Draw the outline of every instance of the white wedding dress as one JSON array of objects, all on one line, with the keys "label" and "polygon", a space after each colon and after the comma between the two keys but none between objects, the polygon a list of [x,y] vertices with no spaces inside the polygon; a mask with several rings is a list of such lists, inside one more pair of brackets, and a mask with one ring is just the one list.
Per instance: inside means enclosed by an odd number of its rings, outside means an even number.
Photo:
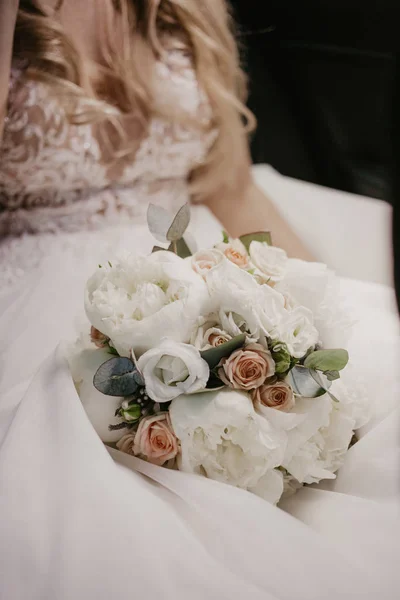
[{"label": "white wedding dress", "polygon": [[[213,135],[154,120],[132,163],[111,172],[104,164],[101,149],[90,126],[69,126],[61,108],[43,83],[32,82],[16,65],[12,78],[7,121],[0,157],[0,459],[0,600],[98,600],[137,598],[175,600],[252,600],[395,599],[400,588],[400,535],[398,501],[399,434],[398,427],[399,353],[398,322],[391,289],[344,279],[341,283],[351,319],[357,320],[350,346],[354,372],[363,382],[375,416],[360,433],[360,440],[352,447],[336,480],[327,487],[304,488],[277,508],[248,493],[202,478],[160,468],[104,447],[87,418],[70,377],[60,341],[71,338],[82,315],[84,281],[97,265],[117,253],[119,248],[147,253],[153,244],[143,219],[149,200],[172,209],[187,200],[187,175],[204,157]],[[176,49],[158,69],[158,84],[199,120],[208,121],[210,112],[186,56]],[[204,245],[219,239],[220,226],[204,207],[193,207],[192,234]]]}]

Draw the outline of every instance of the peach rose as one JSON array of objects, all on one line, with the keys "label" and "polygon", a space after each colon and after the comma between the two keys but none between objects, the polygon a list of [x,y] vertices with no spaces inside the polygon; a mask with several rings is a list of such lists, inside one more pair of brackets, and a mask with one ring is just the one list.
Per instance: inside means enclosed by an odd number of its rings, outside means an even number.
[{"label": "peach rose", "polygon": [[295,402],[292,388],[286,383],[282,381],[278,381],[271,384],[265,384],[253,391],[252,395],[255,408],[265,406],[265,407],[274,408],[288,413],[293,407]]},{"label": "peach rose", "polygon": [[239,267],[243,269],[248,268],[249,264],[249,257],[246,249],[242,242],[238,238],[228,243],[222,243],[217,245],[216,248],[222,252],[226,257],[226,258]]},{"label": "peach rose", "polygon": [[178,441],[173,430],[169,413],[165,412],[159,414],[146,417],[141,420],[137,431],[135,437],[133,448],[134,455],[142,457],[154,464],[161,466],[168,461],[175,458],[177,456],[179,449]]},{"label": "peach rose", "polygon": [[135,438],[135,433],[130,433],[125,435],[118,441],[116,445],[119,450],[125,453],[132,455],[134,455],[134,450],[133,450]]},{"label": "peach rose", "polygon": [[275,364],[269,351],[259,344],[254,343],[248,345],[243,349],[236,350],[229,358],[223,360],[222,366],[219,370],[219,376],[225,384],[235,389],[250,390],[257,388],[263,384],[267,378],[271,377],[275,372]]},{"label": "peach rose", "polygon": [[109,338],[94,327],[92,325],[90,334],[91,338],[91,342],[95,344],[97,348],[103,348],[108,345],[107,344],[109,340]]},{"label": "peach rose", "polygon": [[222,252],[216,249],[209,249],[207,250],[201,250],[195,253],[191,258],[192,267],[194,271],[203,277],[205,277],[209,271],[217,266],[224,258]]}]

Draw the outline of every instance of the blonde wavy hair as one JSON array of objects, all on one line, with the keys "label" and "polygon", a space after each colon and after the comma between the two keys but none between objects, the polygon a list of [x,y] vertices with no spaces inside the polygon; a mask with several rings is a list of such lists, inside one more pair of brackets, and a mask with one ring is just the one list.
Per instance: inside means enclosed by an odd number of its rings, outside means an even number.
[{"label": "blonde wavy hair", "polygon": [[[142,136],[151,116],[156,115],[168,119],[182,119],[182,114],[177,116],[175,107],[157,103],[149,74],[156,60],[161,59],[165,50],[164,37],[181,39],[192,55],[198,79],[209,99],[213,113],[212,122],[206,126],[218,130],[218,136],[207,157],[205,164],[195,170],[191,177],[192,193],[200,200],[234,179],[233,175],[244,158],[246,132],[254,128],[255,120],[244,104],[246,97],[246,79],[240,67],[238,47],[234,35],[233,22],[227,2],[222,0],[109,0],[103,4],[110,14],[104,21],[102,53],[102,66],[97,70],[101,76],[98,81],[91,80],[84,66],[83,58],[52,14],[45,11],[38,0],[21,0],[14,42],[14,56],[28,62],[29,75],[46,82],[63,94],[71,121],[77,124],[90,122],[97,125],[103,143],[107,145],[112,158],[133,155],[132,143],[126,136],[122,118],[132,118],[139,124]],[[113,89],[113,99],[107,97],[107,89]],[[115,35],[115,18],[121,34]],[[86,103],[77,102],[78,98],[86,98]],[[192,123],[192,126],[202,127],[201,123]],[[65,0],[59,0],[58,9]]]}]

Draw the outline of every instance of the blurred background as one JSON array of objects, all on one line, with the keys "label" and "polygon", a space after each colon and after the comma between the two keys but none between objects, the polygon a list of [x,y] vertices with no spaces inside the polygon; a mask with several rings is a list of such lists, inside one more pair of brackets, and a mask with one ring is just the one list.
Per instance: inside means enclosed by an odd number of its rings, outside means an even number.
[{"label": "blurred background", "polygon": [[259,127],[251,142],[254,163],[269,163],[282,175],[393,203],[394,185],[392,174],[394,97],[396,67],[395,54],[399,25],[396,8],[400,0],[231,0],[239,29],[244,64],[250,79],[249,106],[257,116]]}]

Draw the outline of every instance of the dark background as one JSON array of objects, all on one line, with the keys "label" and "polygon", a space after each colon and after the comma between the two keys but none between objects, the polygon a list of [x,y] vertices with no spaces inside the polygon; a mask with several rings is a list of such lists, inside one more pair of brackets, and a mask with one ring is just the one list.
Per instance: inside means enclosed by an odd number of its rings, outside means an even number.
[{"label": "dark background", "polygon": [[397,65],[396,56],[399,21],[398,14],[399,0],[232,0],[242,45],[243,62],[250,79],[249,106],[257,116],[259,127],[251,142],[254,163],[269,163],[283,174],[316,183],[393,202],[396,196],[393,173],[394,139],[394,97]]}]

